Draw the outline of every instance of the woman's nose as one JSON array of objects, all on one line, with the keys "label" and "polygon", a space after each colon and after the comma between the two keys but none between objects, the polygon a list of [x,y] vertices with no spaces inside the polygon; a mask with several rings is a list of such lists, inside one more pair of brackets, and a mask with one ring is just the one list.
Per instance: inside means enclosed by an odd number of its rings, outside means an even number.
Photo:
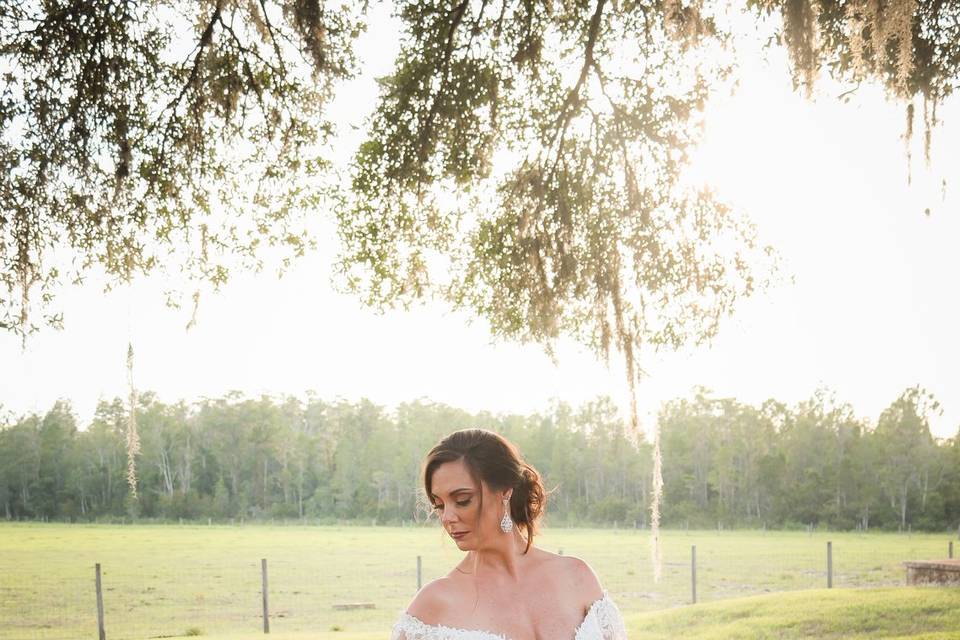
[{"label": "woman's nose", "polygon": [[453,508],[445,507],[442,513],[441,520],[444,523],[451,522],[455,520],[455,512]]}]

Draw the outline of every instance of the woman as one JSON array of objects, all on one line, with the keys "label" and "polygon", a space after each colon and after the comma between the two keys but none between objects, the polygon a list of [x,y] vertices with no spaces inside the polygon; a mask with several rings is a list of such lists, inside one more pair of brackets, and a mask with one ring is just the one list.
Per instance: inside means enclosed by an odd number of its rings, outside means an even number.
[{"label": "woman", "polygon": [[538,472],[521,458],[516,447],[500,435],[479,428],[452,432],[430,451],[423,465],[423,481],[426,495],[439,516],[442,526],[466,555],[450,573],[422,587],[395,625],[390,640],[627,640],[620,612],[589,566],[578,558],[554,554],[532,546],[547,498]]}]

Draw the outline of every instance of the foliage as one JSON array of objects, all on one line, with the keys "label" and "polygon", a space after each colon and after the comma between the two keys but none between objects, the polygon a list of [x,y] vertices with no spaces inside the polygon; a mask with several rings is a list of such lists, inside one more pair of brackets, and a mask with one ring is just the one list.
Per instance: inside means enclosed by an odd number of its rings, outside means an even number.
[{"label": "foliage", "polygon": [[335,82],[350,75],[354,67],[352,42],[361,28],[351,6],[333,11],[314,0],[194,0],[117,3],[109,0],[40,2],[31,0],[3,3],[0,13],[0,168],[0,281],[7,293],[0,298],[0,327],[25,335],[39,326],[30,319],[31,293],[46,307],[61,280],[80,282],[94,268],[104,271],[112,285],[160,267],[219,285],[227,279],[231,258],[248,267],[258,267],[264,245],[282,245],[295,255],[305,251],[308,236],[298,226],[299,214],[317,205],[317,187],[306,188],[307,181],[318,176],[328,160],[317,155],[316,147],[331,132],[322,110]]},{"label": "foliage", "polygon": [[[268,246],[285,247],[283,265],[312,246],[308,217],[333,195],[342,245],[340,262],[345,284],[371,304],[389,307],[434,295],[483,317],[497,336],[550,344],[561,334],[572,335],[606,358],[612,348],[622,354],[631,387],[640,374],[639,350],[708,340],[737,302],[763,284],[772,269],[750,226],[712,194],[683,183],[683,172],[706,102],[735,67],[734,31],[725,19],[730,0],[596,0],[559,4],[432,0],[394,3],[402,45],[354,157],[349,185],[332,192],[337,170],[326,144],[335,127],[323,110],[339,83],[356,71],[354,40],[365,27],[367,2],[322,3],[318,0],[156,0],[140,3],[23,0],[0,8],[0,286],[0,328],[24,335],[39,328],[30,311],[39,307],[55,325],[61,318],[49,305],[58,285],[102,269],[113,284],[159,268],[220,286],[235,267],[261,268]],[[809,90],[821,67],[845,82],[880,81],[900,100],[922,96],[926,141],[936,121],[936,106],[955,90],[960,60],[958,4],[936,0],[748,0],[757,15],[782,14],[780,41],[792,53],[796,82]],[[908,135],[915,114],[909,102]]]},{"label": "foliage", "polygon": [[[713,399],[703,389],[691,400],[678,400],[665,406],[659,419],[664,440],[666,517],[675,522],[677,518],[689,518],[694,526],[706,524],[704,518],[722,522],[780,526],[791,523],[824,524],[837,528],[866,530],[873,527],[904,529],[926,516],[931,489],[956,484],[960,477],[949,465],[958,439],[937,443],[930,433],[928,419],[937,408],[935,401],[921,388],[909,388],[885,410],[874,427],[854,417],[851,409],[823,389],[793,409],[769,400],[758,410],[729,399]],[[941,526],[953,526],[959,514],[943,511],[933,519]]]},{"label": "foliage", "polygon": [[[421,402],[405,403],[392,412],[367,402],[228,397],[167,405],[148,392],[138,398],[137,421],[142,441],[136,503],[131,505],[125,479],[124,445],[128,411],[124,400],[102,401],[90,425],[79,431],[68,404],[58,403],[45,415],[26,415],[0,428],[0,499],[5,517],[86,520],[124,516],[131,507],[141,519],[312,519],[323,521],[398,522],[428,518],[420,504],[418,474],[422,456],[440,437],[459,427],[493,428],[513,440],[544,477],[550,493],[548,511],[551,523],[612,523],[646,526],[653,492],[649,443],[641,442],[639,456],[611,399],[603,397],[576,408],[557,402],[546,413],[526,415],[473,414],[444,405]],[[914,387],[905,391],[872,425],[853,417],[851,410],[824,391],[792,408],[770,400],[757,408],[704,391],[665,404],[660,415],[664,477],[663,522],[672,527],[787,527],[812,524],[845,529],[937,529],[960,524],[960,439],[938,442],[931,437],[927,420],[934,410],[926,393]]]},{"label": "foliage", "polygon": [[713,85],[726,79],[731,65],[721,46],[726,40],[710,14],[691,8],[679,13],[660,3],[580,2],[557,6],[542,3],[464,2],[401,2],[396,10],[405,32],[394,73],[381,81],[381,96],[353,168],[353,206],[338,213],[347,285],[375,305],[407,304],[425,295],[437,295],[488,320],[494,335],[549,345],[561,334],[572,335],[606,358],[613,348],[624,356],[628,381],[633,385],[640,371],[635,359],[641,346],[668,347],[709,339],[738,299],[754,291],[759,258],[752,228],[707,191],[692,190],[680,177],[698,133],[697,121]]}]

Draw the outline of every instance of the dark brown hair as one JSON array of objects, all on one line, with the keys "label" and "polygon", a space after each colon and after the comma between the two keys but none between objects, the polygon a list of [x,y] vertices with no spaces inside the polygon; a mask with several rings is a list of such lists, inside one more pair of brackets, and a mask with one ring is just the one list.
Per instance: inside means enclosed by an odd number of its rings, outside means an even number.
[{"label": "dark brown hair", "polygon": [[[445,437],[431,449],[424,461],[422,477],[427,499],[433,505],[432,477],[436,468],[445,463],[463,459],[472,478],[479,486],[481,479],[491,490],[500,491],[513,488],[509,503],[511,519],[524,533],[527,540],[526,553],[539,529],[538,525],[545,508],[547,494],[539,474],[531,465],[524,461],[516,446],[499,434],[483,429],[463,429],[455,432]],[[482,513],[482,491],[479,500]]]}]

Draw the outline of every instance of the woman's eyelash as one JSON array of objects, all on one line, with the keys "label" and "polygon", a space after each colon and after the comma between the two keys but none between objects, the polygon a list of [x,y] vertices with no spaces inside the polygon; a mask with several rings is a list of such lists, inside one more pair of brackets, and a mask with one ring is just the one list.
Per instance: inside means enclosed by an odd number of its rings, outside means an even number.
[{"label": "woman's eyelash", "polygon": [[[470,499],[468,499],[462,502],[457,502],[455,503],[457,506],[464,507],[470,504]],[[444,507],[443,506],[442,504],[434,504],[433,507],[434,510],[440,510]]]}]

